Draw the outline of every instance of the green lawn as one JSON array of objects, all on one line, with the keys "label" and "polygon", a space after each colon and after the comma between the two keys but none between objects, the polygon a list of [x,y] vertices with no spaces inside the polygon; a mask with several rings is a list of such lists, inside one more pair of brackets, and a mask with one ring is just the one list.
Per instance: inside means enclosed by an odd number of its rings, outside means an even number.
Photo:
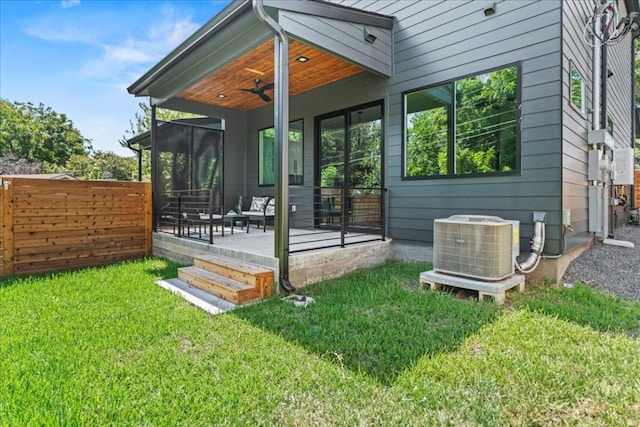
[{"label": "green lawn", "polygon": [[213,317],[153,284],[157,277],[176,277],[176,265],[155,258],[101,268],[36,277],[0,279],[0,426],[148,425],[152,426],[243,425],[347,426],[360,425],[639,425],[640,417],[640,303],[606,296],[582,286],[566,289],[543,286],[509,298],[506,308],[425,290],[418,286],[418,274],[429,265],[392,263],[302,289],[317,301],[303,310],[277,298]]}]

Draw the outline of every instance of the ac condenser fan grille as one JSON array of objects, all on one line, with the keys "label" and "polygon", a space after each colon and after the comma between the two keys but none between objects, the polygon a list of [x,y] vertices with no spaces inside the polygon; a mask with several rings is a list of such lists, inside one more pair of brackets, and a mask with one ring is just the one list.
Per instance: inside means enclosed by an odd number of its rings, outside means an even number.
[{"label": "ac condenser fan grille", "polygon": [[513,223],[496,217],[486,217],[497,219],[489,221],[482,221],[475,217],[473,221],[465,221],[466,217],[455,216],[448,219],[436,219],[434,223],[434,269],[442,272],[488,280],[499,280],[514,274],[513,251]]}]

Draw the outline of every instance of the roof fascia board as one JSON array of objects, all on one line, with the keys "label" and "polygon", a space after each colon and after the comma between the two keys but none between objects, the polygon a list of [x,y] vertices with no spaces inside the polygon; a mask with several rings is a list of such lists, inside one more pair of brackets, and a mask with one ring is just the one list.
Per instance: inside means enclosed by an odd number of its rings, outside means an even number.
[{"label": "roof fascia board", "polygon": [[264,6],[266,7],[328,18],[360,24],[369,25],[388,29],[392,29],[394,18],[389,16],[379,14],[331,3],[312,0],[304,1],[278,0],[264,0]]},{"label": "roof fascia board", "polygon": [[252,11],[251,0],[242,0],[241,2],[233,1],[226,7],[175,49],[128,88],[128,92],[137,96],[145,96],[149,94],[143,92],[152,84],[152,82],[169,71],[184,58],[210,39],[216,34],[231,23],[239,16],[249,11]]},{"label": "roof fascia board", "polygon": [[235,25],[230,26],[196,50],[190,55],[185,57],[171,69],[151,82],[147,87],[145,95],[152,95],[156,105],[165,101],[231,62],[261,45],[273,36],[264,25],[260,25],[256,16],[252,13],[243,15],[236,20]]}]

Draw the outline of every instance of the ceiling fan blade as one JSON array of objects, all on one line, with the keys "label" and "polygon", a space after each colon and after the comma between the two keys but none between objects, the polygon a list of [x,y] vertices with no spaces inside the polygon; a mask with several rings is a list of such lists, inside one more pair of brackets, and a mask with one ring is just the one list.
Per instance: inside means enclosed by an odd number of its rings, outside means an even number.
[{"label": "ceiling fan blade", "polygon": [[261,87],[260,86],[260,90],[265,90],[274,89],[274,83],[268,83],[270,84],[266,84]]},{"label": "ceiling fan blade", "polygon": [[259,95],[259,97],[266,102],[270,102],[271,100],[271,98],[267,95],[261,92],[257,94]]}]

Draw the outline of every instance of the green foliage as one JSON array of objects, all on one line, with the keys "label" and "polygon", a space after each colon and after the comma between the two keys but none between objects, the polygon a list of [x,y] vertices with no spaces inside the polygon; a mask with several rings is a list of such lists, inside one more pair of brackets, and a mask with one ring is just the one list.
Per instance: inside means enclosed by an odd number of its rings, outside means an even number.
[{"label": "green foliage", "polygon": [[56,113],[51,107],[45,107],[42,103],[36,106],[31,103],[10,102],[0,98],[0,155],[14,154],[17,158],[26,160],[31,162],[40,161],[50,165],[63,166],[74,155],[86,155],[91,148],[90,141],[82,136],[65,114]]},{"label": "green foliage", "polygon": [[328,281],[309,289],[307,294],[318,300],[302,313],[298,309],[275,298],[263,303],[235,311],[236,315],[332,360],[339,354],[339,361],[354,371],[362,371],[384,384],[391,384],[400,373],[407,369],[420,357],[454,349],[464,338],[477,331],[481,326],[494,319],[498,310],[495,304],[478,304],[474,301],[459,301],[444,293],[434,293],[418,289],[416,283],[419,273],[429,267],[425,264],[405,264],[392,262],[385,265],[355,272],[342,278]]},{"label": "green foliage", "polygon": [[[127,140],[151,130],[151,106],[141,101],[138,105],[141,111],[134,114],[134,118],[130,122],[130,129],[126,130],[124,136],[117,141],[124,147],[128,147]],[[202,117],[202,116],[190,113],[186,113],[167,109],[156,108],[156,120],[168,122],[180,119]],[[143,179],[151,179],[151,156],[148,150],[142,151],[142,173]]]},{"label": "green foliage", "polygon": [[332,187],[336,185],[337,168],[332,165],[324,167],[321,171],[321,187]]},{"label": "green foliage", "polygon": [[601,331],[609,331],[627,333],[634,336],[640,336],[640,303],[628,301],[593,290],[583,283],[579,283],[570,288],[559,288],[551,286],[544,286],[536,290],[534,297],[517,295],[515,306],[523,307],[591,327]]},{"label": "green foliage", "polygon": [[[605,333],[588,326],[592,321],[568,321],[523,306],[500,309],[492,303],[480,303],[419,289],[417,275],[429,265],[393,263],[303,288],[317,300],[304,310],[276,297],[225,315],[211,316],[154,284],[156,279],[176,277],[177,265],[154,258],[99,268],[37,276],[0,278],[0,420],[2,425],[100,425],[219,426],[486,425],[639,425],[640,341],[608,327]],[[640,302],[616,300],[597,309],[589,307],[587,318],[601,315],[597,312],[625,307],[636,311]],[[546,295],[538,289],[522,297],[531,301]],[[572,298],[557,298],[557,304],[564,307]],[[580,288],[575,298],[583,300]]]},{"label": "green foliage", "polygon": [[[484,173],[515,170],[516,165],[517,67],[511,67],[460,80],[453,83],[435,87],[407,95],[407,102],[410,106],[407,113],[406,172],[407,176],[428,176],[452,174]],[[451,170],[453,159],[455,170]]]}]

